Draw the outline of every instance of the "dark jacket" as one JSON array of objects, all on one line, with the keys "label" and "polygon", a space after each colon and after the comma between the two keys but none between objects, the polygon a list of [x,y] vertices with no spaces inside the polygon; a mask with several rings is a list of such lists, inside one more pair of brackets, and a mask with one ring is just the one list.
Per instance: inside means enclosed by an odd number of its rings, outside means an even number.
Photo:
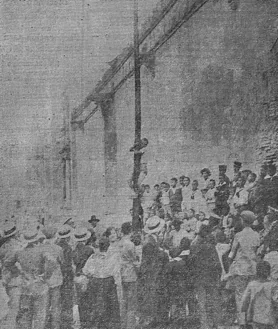
[{"label": "dark jacket", "polygon": [[215,197],[216,195],[216,211],[217,215],[222,216],[222,215],[226,216],[229,212],[230,209],[228,203],[227,203],[229,196],[230,192],[228,184],[225,181],[224,184],[220,185],[219,184],[216,188]]},{"label": "dark jacket", "polygon": [[63,258],[64,260],[62,264],[61,265],[61,269],[63,277],[63,284],[66,285],[72,285],[73,277],[74,279],[73,264],[73,254],[72,249],[67,242],[66,242],[62,240],[58,242],[57,245],[61,247],[63,251]]},{"label": "dark jacket", "polygon": [[82,243],[78,243],[74,251],[73,252],[73,262],[76,268],[75,273],[77,276],[81,274],[84,266],[89,257],[94,253],[93,248],[92,248],[89,246],[85,245]]},{"label": "dark jacket", "polygon": [[192,253],[192,259],[194,272],[193,274],[195,278],[195,284],[200,285],[209,286],[214,285],[220,282],[221,273],[222,271],[221,266],[217,252],[215,247],[214,238],[210,235],[205,238],[200,238],[191,251]]},{"label": "dark jacket", "polygon": [[174,297],[184,295],[188,290],[193,288],[194,283],[193,262],[191,255],[184,256],[179,256],[174,260],[168,263],[167,268],[168,277],[169,283],[169,290],[171,297]]},{"label": "dark jacket", "polygon": [[170,187],[169,193],[170,201],[170,205],[173,212],[180,212],[181,210],[182,196],[182,192],[181,188],[176,188],[175,192],[174,194],[172,190]]},{"label": "dark jacket", "polygon": [[154,318],[163,317],[167,312],[167,297],[168,293],[166,265],[169,263],[169,257],[165,252],[159,248],[159,243],[155,241],[154,236],[148,236],[146,241],[143,246],[142,251],[142,260],[138,278],[138,300],[140,312],[145,316],[150,316]]}]

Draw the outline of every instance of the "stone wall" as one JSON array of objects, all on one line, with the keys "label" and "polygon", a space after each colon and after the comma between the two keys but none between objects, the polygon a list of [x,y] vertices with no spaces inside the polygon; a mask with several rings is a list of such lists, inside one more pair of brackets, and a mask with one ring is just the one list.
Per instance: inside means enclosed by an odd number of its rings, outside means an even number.
[{"label": "stone wall", "polygon": [[[277,100],[278,90],[277,57],[274,43],[278,35],[277,30],[278,23],[277,19],[278,9],[276,1],[250,0],[232,1],[221,0],[217,1],[188,1],[188,18],[168,40],[164,40],[155,51],[155,65],[152,71],[143,65],[141,70],[142,76],[142,136],[149,139],[149,150],[151,157],[148,176],[144,182],[152,184],[183,174],[198,179],[200,169],[205,166],[211,168],[215,177],[217,175],[218,165],[224,163],[228,165],[228,173],[231,174],[233,161],[238,160],[243,162],[243,167],[257,171],[260,164],[268,155],[277,152]],[[97,88],[97,92],[110,91],[116,86],[112,111],[113,123],[110,137],[114,134],[116,143],[113,152],[114,165],[110,169],[106,167],[106,207],[116,214],[127,214],[131,204],[127,182],[132,172],[133,159],[129,149],[134,140],[134,79],[132,75],[132,59],[128,59],[130,71],[119,70]],[[175,15],[180,16],[180,6],[176,4],[166,16],[164,26],[157,27],[165,30],[165,26],[171,24]],[[142,49],[155,42],[158,31],[150,41],[146,40],[142,43]],[[90,122],[90,126],[101,120],[94,116]],[[104,150],[105,159],[110,156],[105,145]],[[120,79],[126,73],[127,79]],[[80,145],[86,143],[84,138]],[[167,23],[167,15],[171,21]],[[194,10],[194,14],[189,15]]]}]

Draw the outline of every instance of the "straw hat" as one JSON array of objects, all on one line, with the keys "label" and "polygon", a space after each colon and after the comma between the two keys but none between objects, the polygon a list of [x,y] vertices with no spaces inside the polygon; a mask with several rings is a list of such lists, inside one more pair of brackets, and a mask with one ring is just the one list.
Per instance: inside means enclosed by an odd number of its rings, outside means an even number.
[{"label": "straw hat", "polygon": [[81,228],[77,228],[74,233],[74,237],[77,242],[82,242],[88,240],[91,236],[91,232],[90,232],[84,227],[79,227]]},{"label": "straw hat", "polygon": [[36,242],[45,236],[40,232],[40,231],[35,228],[30,229],[26,230],[23,233],[24,242],[28,243],[32,243]]},{"label": "straw hat", "polygon": [[253,224],[256,219],[256,217],[254,213],[252,211],[246,210],[247,211],[242,211],[240,215],[240,216],[244,223],[251,225]]},{"label": "straw hat", "polygon": [[165,225],[165,221],[161,219],[157,216],[152,216],[154,217],[150,217],[147,221],[144,228],[145,233],[149,234],[156,233],[160,232],[164,226]]},{"label": "straw hat", "polygon": [[72,228],[68,225],[64,225],[62,226],[58,229],[57,236],[58,238],[63,239],[69,237],[71,237],[72,233]]},{"label": "straw hat", "polygon": [[6,223],[3,229],[3,238],[7,238],[13,236],[17,233],[16,225],[13,223]]}]

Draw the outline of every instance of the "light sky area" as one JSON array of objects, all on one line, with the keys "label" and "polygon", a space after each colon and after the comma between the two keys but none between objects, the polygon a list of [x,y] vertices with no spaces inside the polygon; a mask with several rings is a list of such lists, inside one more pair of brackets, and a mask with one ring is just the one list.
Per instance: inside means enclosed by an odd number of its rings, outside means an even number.
[{"label": "light sky area", "polygon": [[[61,95],[64,91],[68,94],[71,108],[79,104],[93,88],[102,75],[109,67],[108,62],[120,53],[122,49],[132,42],[133,36],[133,0],[0,0],[1,17],[0,26],[1,86],[0,155],[0,164],[2,192],[9,186],[25,182],[22,178],[27,166],[26,158],[32,153],[33,146],[45,142],[44,137],[45,133],[49,128],[56,108],[61,108],[63,100]],[[158,0],[139,0],[140,16],[140,23],[150,14]]]}]

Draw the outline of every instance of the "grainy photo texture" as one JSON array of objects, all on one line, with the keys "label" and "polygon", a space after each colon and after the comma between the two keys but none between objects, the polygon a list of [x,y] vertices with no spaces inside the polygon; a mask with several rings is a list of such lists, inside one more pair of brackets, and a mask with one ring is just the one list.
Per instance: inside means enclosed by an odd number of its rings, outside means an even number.
[{"label": "grainy photo texture", "polygon": [[0,215],[0,329],[276,329],[278,323],[278,0],[0,0],[1,73],[0,168],[1,178]]}]

